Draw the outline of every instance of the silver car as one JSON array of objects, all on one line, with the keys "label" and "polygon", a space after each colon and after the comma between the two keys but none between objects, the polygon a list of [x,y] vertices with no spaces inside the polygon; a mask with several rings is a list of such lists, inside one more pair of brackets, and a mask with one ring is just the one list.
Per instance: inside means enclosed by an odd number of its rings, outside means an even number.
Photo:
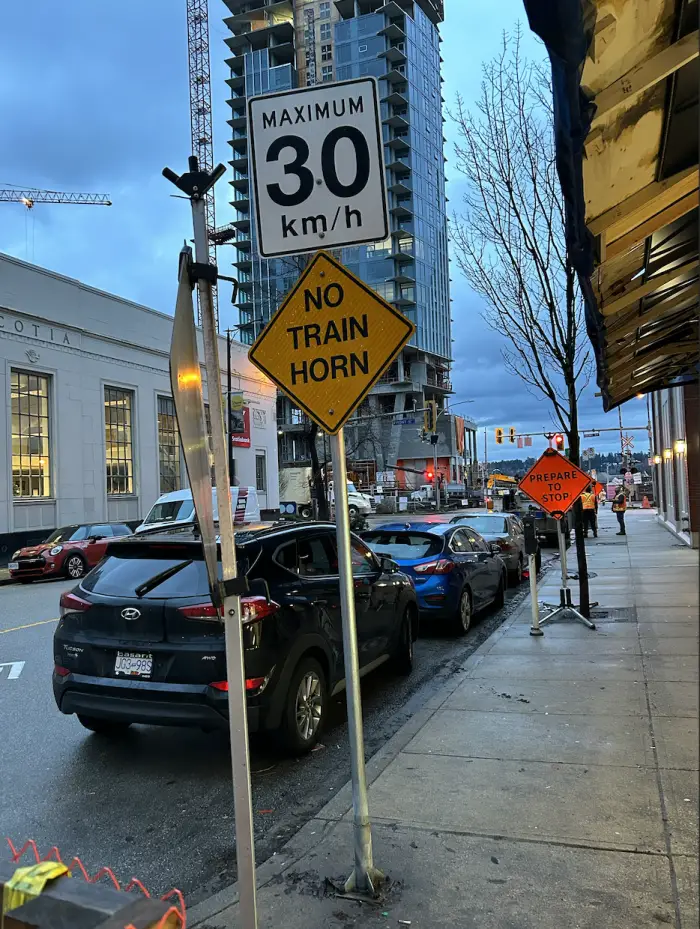
[{"label": "silver car", "polygon": [[[501,551],[501,555],[506,564],[511,582],[515,584],[521,583],[527,560],[525,549],[524,527],[520,518],[514,514],[502,513],[487,514],[461,515],[453,518],[450,522],[472,526],[487,542],[497,544]],[[540,566],[540,554],[538,549],[536,561],[538,571]]]}]

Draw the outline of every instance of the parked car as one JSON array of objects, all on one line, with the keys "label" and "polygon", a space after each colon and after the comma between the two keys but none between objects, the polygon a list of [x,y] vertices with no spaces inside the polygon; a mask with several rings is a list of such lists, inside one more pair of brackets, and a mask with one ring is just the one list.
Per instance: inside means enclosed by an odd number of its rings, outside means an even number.
[{"label": "parked car", "polygon": [[457,526],[445,523],[408,522],[382,525],[362,534],[363,539],[377,554],[394,560],[414,581],[421,619],[448,620],[456,635],[463,635],[469,630],[473,616],[476,612],[492,604],[498,607],[503,606],[507,580],[506,567],[500,555],[500,548],[494,544],[490,546],[480,535],[468,526]]},{"label": "parked car", "polygon": [[58,529],[51,533],[45,541],[39,544],[22,548],[14,553],[8,567],[10,577],[26,584],[41,578],[62,576],[77,580],[98,563],[104,555],[109,542],[115,538],[131,535],[131,530],[126,524],[118,523],[96,524],[72,525]]},{"label": "parked car", "polygon": [[[105,560],[61,600],[61,617],[55,633],[53,686],[56,703],[63,714],[76,714],[85,728],[102,733],[117,733],[134,723],[193,726],[210,730],[228,728],[227,684],[224,630],[211,601],[202,548],[189,528],[137,536],[110,545]],[[239,573],[246,573],[253,591],[242,602],[249,730],[275,733],[294,755],[310,750],[319,738],[331,697],[345,688],[335,524],[298,523],[254,528],[236,533]],[[394,562],[376,557],[360,539],[352,535],[352,558],[360,667],[363,675],[391,658],[399,672],[409,674],[413,663],[413,644],[418,632],[418,607],[413,583]]]},{"label": "parked car", "polygon": [[[453,518],[450,524],[467,525],[478,531],[483,538],[490,543],[496,543],[499,547],[509,573],[512,582],[518,584],[522,582],[524,570],[527,563],[527,556],[525,552],[525,540],[523,523],[517,515],[501,513],[487,514],[460,515]],[[541,556],[538,548],[536,559],[537,571],[540,567]]]}]

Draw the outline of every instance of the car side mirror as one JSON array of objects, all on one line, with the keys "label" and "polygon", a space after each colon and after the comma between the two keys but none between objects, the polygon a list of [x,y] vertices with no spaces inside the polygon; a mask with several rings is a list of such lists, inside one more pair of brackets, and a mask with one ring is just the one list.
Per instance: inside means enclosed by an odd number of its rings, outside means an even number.
[{"label": "car side mirror", "polygon": [[490,543],[490,550],[492,554],[499,554],[501,553],[501,549],[497,543]]},{"label": "car side mirror", "polygon": [[97,542],[102,537],[93,535],[94,536],[89,536],[87,540],[90,544]]},{"label": "car side mirror", "polygon": [[381,570],[385,573],[395,573],[400,570],[398,563],[386,555],[378,555]]}]

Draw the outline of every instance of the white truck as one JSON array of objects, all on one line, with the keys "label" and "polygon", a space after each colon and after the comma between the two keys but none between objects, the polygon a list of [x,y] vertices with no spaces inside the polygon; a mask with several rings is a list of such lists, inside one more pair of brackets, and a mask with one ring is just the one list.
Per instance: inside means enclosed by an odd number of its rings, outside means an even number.
[{"label": "white truck", "polygon": [[[191,490],[184,489],[162,494],[151,508],[141,525],[135,529],[135,535],[148,530],[193,524],[195,517],[194,503]],[[232,512],[235,525],[259,522],[261,517],[256,487],[230,487]],[[217,490],[212,488],[212,497],[214,520],[218,520]]]},{"label": "white truck", "polygon": [[[309,519],[313,514],[311,491],[312,470],[309,466],[296,468],[281,468],[279,473],[280,487],[280,511],[282,515],[298,515],[305,519]],[[360,493],[352,482],[348,480],[348,507],[351,517],[359,514],[366,515],[370,513],[372,508],[371,499],[368,495]],[[328,481],[329,504],[334,505],[333,481]]]}]

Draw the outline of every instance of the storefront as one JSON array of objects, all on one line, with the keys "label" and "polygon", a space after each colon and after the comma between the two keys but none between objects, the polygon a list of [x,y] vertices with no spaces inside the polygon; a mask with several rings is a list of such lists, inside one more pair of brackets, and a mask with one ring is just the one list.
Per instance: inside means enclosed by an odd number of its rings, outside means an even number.
[{"label": "storefront", "polygon": [[[141,519],[161,493],[187,486],[170,386],[168,358],[173,318],[5,255],[0,255],[0,389],[5,400],[0,405],[0,435],[5,437],[0,463],[0,563],[24,540],[40,538],[57,526],[92,521],[120,521],[133,523]],[[245,346],[233,342],[232,387],[242,399],[243,431],[235,440],[236,481],[257,488],[262,509],[278,508],[277,436],[274,387],[248,362]],[[224,390],[226,382],[226,342],[219,339]]]}]

